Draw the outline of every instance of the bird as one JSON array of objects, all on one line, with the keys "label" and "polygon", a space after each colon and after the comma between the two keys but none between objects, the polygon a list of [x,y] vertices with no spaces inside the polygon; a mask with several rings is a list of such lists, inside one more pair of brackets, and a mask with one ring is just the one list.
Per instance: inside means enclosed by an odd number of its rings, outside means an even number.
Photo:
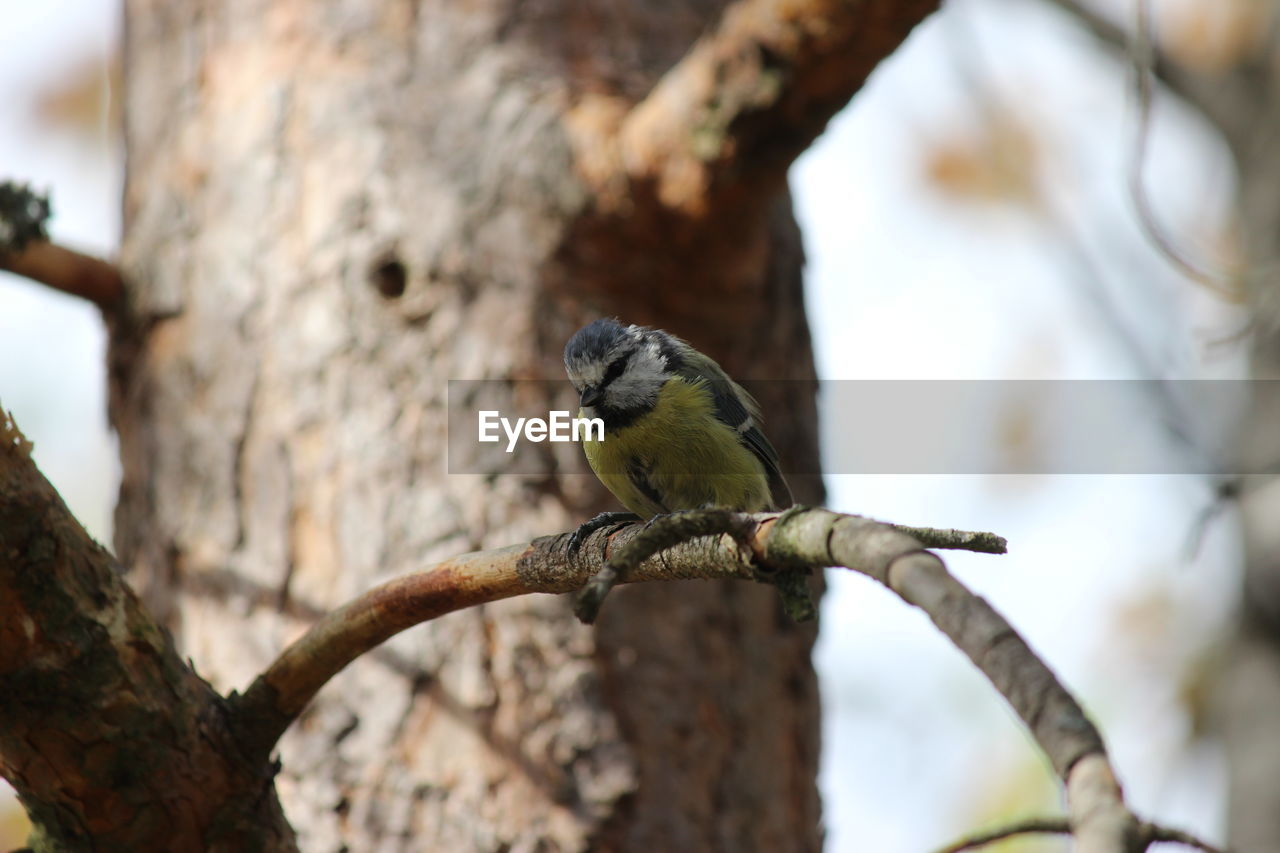
[{"label": "bird", "polygon": [[682,510],[720,508],[749,512],[783,509],[792,506],[791,492],[779,466],[779,456],[762,431],[759,404],[713,360],[682,339],[661,330],[602,317],[579,329],[565,345],[564,360],[567,376],[580,397],[579,417],[601,419],[604,433],[598,439],[588,432],[582,443],[591,470],[629,512],[602,513],[578,528],[569,543],[574,551],[592,530],[626,521],[639,521]]}]

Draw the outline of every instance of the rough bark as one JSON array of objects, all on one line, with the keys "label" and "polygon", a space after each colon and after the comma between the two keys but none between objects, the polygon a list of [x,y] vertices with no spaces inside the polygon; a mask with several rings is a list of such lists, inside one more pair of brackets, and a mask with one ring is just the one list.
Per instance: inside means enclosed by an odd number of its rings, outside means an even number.
[{"label": "rough bark", "polygon": [[39,850],[293,850],[294,836],[279,807],[269,766],[246,756],[232,731],[224,700],[182,662],[169,636],[150,618],[123,580],[116,560],[88,536],[32,462],[26,440],[0,414],[0,773],[14,785],[37,830],[31,844]]},{"label": "rough bark", "polygon": [[[785,167],[932,3],[738,3],[731,19],[717,2],[171,3],[131,0],[126,5],[125,302],[112,318],[111,395],[124,465],[115,544],[132,582],[217,689],[241,688],[317,616],[379,581],[435,559],[564,529],[607,502],[570,447],[534,458],[534,474],[486,478],[446,474],[446,379],[560,379],[559,347],[578,324],[603,313],[661,326],[695,340],[737,376],[796,379],[768,387],[769,430],[793,471],[817,472],[813,372],[800,289],[801,250],[785,189]],[[770,589],[703,583],[620,591],[594,632],[574,623],[562,598],[526,598],[475,608],[405,634],[331,683],[282,743],[281,798],[306,850],[769,850],[818,848],[817,697],[809,656],[814,631],[786,622]],[[629,111],[688,53],[687,73],[732,69],[709,94],[755,93],[717,102],[714,134],[683,130],[686,145],[614,164]],[[697,175],[694,205],[672,203],[650,173],[695,148],[705,156],[682,162]],[[821,498],[816,477],[794,483],[801,501]],[[767,158],[745,143],[778,132]],[[668,114],[663,103],[649,102],[650,121]]]}]

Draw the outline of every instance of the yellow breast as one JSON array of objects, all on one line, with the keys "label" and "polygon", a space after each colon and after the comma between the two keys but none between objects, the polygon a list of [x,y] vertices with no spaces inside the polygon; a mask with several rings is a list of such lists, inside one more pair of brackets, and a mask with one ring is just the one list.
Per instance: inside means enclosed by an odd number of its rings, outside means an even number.
[{"label": "yellow breast", "polygon": [[667,381],[653,410],[625,426],[605,433],[603,440],[584,440],[584,450],[590,466],[607,488],[630,510],[645,518],[666,512],[714,506],[754,512],[770,506],[768,479],[761,461],[744,445],[736,431],[715,417],[711,393],[704,383],[692,383],[676,378]]}]

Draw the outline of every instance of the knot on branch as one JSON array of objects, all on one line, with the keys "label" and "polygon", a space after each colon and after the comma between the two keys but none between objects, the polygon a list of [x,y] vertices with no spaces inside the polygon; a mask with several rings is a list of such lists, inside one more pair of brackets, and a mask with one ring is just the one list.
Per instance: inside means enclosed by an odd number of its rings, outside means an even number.
[{"label": "knot on branch", "polygon": [[0,254],[18,253],[24,250],[32,240],[47,240],[46,224],[51,214],[51,207],[47,194],[37,193],[27,185],[9,181],[0,182]]}]

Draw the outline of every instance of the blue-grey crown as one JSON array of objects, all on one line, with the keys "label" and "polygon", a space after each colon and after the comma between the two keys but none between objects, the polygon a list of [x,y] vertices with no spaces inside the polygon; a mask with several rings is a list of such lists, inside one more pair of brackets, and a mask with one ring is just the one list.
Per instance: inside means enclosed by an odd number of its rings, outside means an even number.
[{"label": "blue-grey crown", "polygon": [[564,358],[566,364],[585,364],[603,359],[618,343],[623,338],[627,336],[627,329],[615,320],[608,318],[602,318],[594,321],[576,332],[565,345]]},{"label": "blue-grey crown", "polygon": [[[575,333],[566,344],[564,356],[565,365],[583,365],[604,360],[611,355],[616,358],[644,342],[655,341],[668,369],[673,371],[682,368],[684,361],[675,339],[661,330],[646,327],[626,326],[611,318],[601,318],[592,322]],[[630,342],[631,346],[618,346],[624,342]]]}]

